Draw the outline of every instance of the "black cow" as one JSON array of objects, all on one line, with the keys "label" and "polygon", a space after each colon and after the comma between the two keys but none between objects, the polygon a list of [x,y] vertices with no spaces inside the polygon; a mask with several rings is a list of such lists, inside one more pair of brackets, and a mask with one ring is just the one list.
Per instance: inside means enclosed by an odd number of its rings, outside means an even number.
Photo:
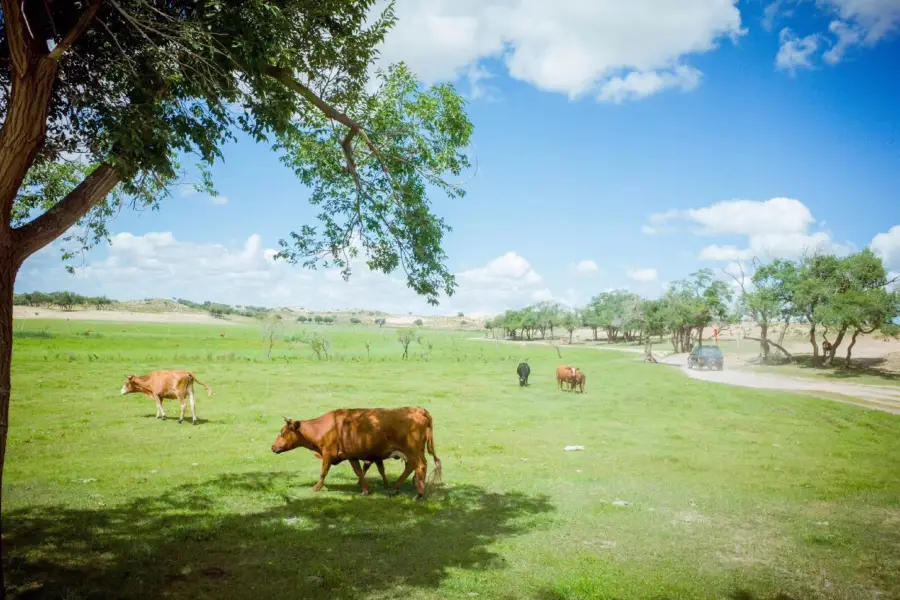
[{"label": "black cow", "polygon": [[528,383],[528,378],[530,374],[530,368],[528,364],[523,362],[518,365],[517,369],[517,373],[519,377],[520,386],[526,386]]}]

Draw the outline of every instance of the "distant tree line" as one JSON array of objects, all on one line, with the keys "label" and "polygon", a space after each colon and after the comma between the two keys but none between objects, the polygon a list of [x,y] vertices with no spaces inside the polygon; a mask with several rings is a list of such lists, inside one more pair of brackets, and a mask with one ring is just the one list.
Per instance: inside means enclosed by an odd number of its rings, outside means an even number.
[{"label": "distant tree line", "polygon": [[115,302],[105,296],[93,297],[85,296],[67,291],[47,292],[33,292],[18,294],[14,294],[14,305],[36,307],[56,307],[65,311],[70,311],[77,307],[95,308],[99,310],[111,307]]},{"label": "distant tree line", "polygon": [[253,318],[261,318],[266,316],[273,312],[273,309],[263,307],[248,305],[240,305],[236,306],[208,301],[201,303],[194,302],[186,299],[177,298],[173,300],[179,304],[195,310],[206,312],[216,318],[224,318],[232,315]]},{"label": "distant tree line", "polygon": [[[746,337],[760,343],[760,358],[767,362],[774,346],[789,358],[790,354],[782,346],[786,332],[793,322],[807,326],[814,364],[826,366],[831,364],[841,349],[845,349],[848,366],[858,335],[880,331],[886,335],[897,336],[900,330],[896,322],[900,316],[900,290],[891,288],[898,278],[890,279],[881,260],[869,248],[845,257],[816,252],[795,261],[777,259],[766,263],[755,258],[739,270],[717,273],[710,269],[702,269],[681,280],[672,282],[661,299],[647,299],[625,289],[598,293],[585,307],[567,310],[553,302],[543,302],[517,310],[509,310],[485,323],[485,330],[495,337],[530,340],[544,339],[561,328],[571,334],[578,327],[590,328],[596,341],[601,330],[609,344],[620,341],[644,343],[649,351],[651,338],[667,336],[675,352],[688,352],[696,342],[701,345],[709,327],[751,323],[759,326],[759,337]],[[729,286],[729,277],[737,285]]]},{"label": "distant tree line", "polygon": [[[302,323],[309,322],[313,322],[317,324],[331,324],[337,321],[336,317],[332,316],[325,316],[321,315],[307,316],[302,315],[297,317],[296,321]],[[357,318],[357,322],[359,321]]]}]

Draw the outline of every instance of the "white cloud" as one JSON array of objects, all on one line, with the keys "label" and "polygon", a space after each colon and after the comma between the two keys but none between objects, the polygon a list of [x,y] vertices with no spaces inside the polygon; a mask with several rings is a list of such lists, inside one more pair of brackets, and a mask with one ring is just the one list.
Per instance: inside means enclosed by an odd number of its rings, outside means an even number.
[{"label": "white cloud", "polygon": [[776,20],[780,13],[784,12],[782,9],[782,0],[775,0],[765,7],[761,24],[766,31],[771,31],[773,28]]},{"label": "white cloud", "polygon": [[[900,28],[900,3],[895,0],[816,0],[815,4],[832,19],[828,27],[829,36],[824,33],[813,33],[802,38],[797,38],[787,30],[782,30],[782,35],[789,34],[789,40],[783,40],[776,61],[780,68],[784,68],[792,72],[799,67],[811,68],[811,56],[818,51],[821,41],[826,40],[831,47],[822,54],[823,61],[832,65],[839,63],[846,54],[849,49],[856,47],[871,47],[895,34]],[[777,16],[790,17],[793,11],[783,9],[784,0],[776,0],[767,6],[764,12],[763,26],[769,30],[774,23]]]},{"label": "white cloud", "polygon": [[543,288],[532,292],[531,299],[535,302],[540,302],[551,301],[554,297],[551,290],[548,288]]},{"label": "white cloud", "polygon": [[625,272],[628,278],[638,282],[645,283],[654,282],[658,280],[658,274],[656,269],[652,268],[638,268],[636,269],[629,269]]},{"label": "white cloud", "polygon": [[875,236],[870,245],[873,252],[883,260],[885,267],[891,270],[900,270],[900,225],[894,225],[887,233],[880,233]]},{"label": "white cloud", "polygon": [[534,85],[538,89],[566,94],[571,98],[592,95],[604,101],[636,99],[671,88],[690,89],[700,82],[700,72],[684,63],[687,56],[713,51],[723,38],[736,38],[744,33],[736,0],[633,0],[624,3],[619,0],[557,0],[553,2],[537,0],[400,0],[394,5],[398,23],[388,34],[380,51],[379,64],[388,64],[403,60],[427,83],[464,77],[479,77],[483,74],[470,68],[487,58],[500,59],[512,78]]},{"label": "white cloud", "polygon": [[775,62],[777,69],[787,71],[792,75],[800,68],[812,69],[812,56],[817,52],[819,43],[819,35],[811,34],[801,38],[797,36],[788,28],[784,28],[779,35],[780,45]]},{"label": "white cloud", "polygon": [[582,260],[574,265],[574,270],[579,273],[589,275],[595,274],[599,272],[599,267],[595,261],[591,260]]},{"label": "white cloud", "polygon": [[486,266],[464,271],[457,276],[460,281],[481,284],[507,284],[532,285],[541,283],[542,279],[531,267],[528,261],[514,252],[510,251],[502,256],[492,260]]},{"label": "white cloud", "polygon": [[657,71],[643,72],[633,71],[622,77],[615,77],[608,80],[601,86],[598,99],[604,102],[621,103],[627,100],[638,100],[667,89],[678,89],[682,91],[691,91],[699,85],[703,74],[695,68],[683,65],[679,65],[669,71]]},{"label": "white cloud", "polygon": [[897,31],[900,26],[900,4],[895,0],[818,0],[819,4],[837,12],[841,19],[852,26],[858,27],[862,34],[861,43],[868,45],[872,45],[886,38]]},{"label": "white cloud", "polygon": [[223,195],[219,195],[212,198],[212,200],[213,204],[218,205],[227,205],[229,202],[229,198]]},{"label": "white cloud", "polygon": [[829,31],[835,36],[836,40],[830,49],[823,53],[823,59],[830,64],[837,64],[843,57],[848,48],[859,44],[863,36],[863,34],[859,28],[841,21],[832,21],[829,26]]},{"label": "white cloud", "polygon": [[842,255],[853,250],[852,245],[834,242],[828,231],[809,231],[816,220],[806,205],[799,200],[780,197],[764,201],[740,200],[722,201],[701,209],[673,210],[651,215],[650,220],[657,228],[671,221],[680,220],[696,223],[701,226],[694,234],[709,236],[738,236],[747,238],[747,248],[742,248],[732,245],[711,245],[701,250],[700,259],[725,261],[746,260],[751,257],[797,258],[807,251],[819,250]]},{"label": "white cloud", "polygon": [[410,311],[420,314],[450,314],[461,311],[467,314],[495,314],[509,308],[521,307],[553,293],[546,290],[541,277],[523,257],[512,251],[477,268],[457,273],[458,289],[451,298],[442,298],[440,307],[431,307],[405,285],[405,277],[369,271],[361,254],[351,261],[352,273],[348,282],[344,282],[338,269],[310,271],[273,258],[277,251],[266,247],[259,235],[253,234],[239,247],[213,243],[197,243],[178,239],[170,232],[141,234],[120,233],[113,236],[105,258],[90,258],[87,266],[77,269],[74,277],[65,273],[56,255],[58,248],[36,254],[24,267],[18,283],[20,289],[56,290],[65,289],[92,295],[105,294],[113,298],[124,300],[158,297],[179,297],[200,301],[207,300],[238,304],[303,307],[317,310],[351,308],[362,308],[402,314]]},{"label": "white cloud", "polygon": [[658,229],[652,226],[648,225],[643,225],[641,228],[641,232],[646,235],[655,235],[660,232],[659,231]]},{"label": "white cloud", "polygon": [[189,197],[194,195],[198,193],[197,189],[192,185],[184,185],[181,187],[180,194],[181,197]]},{"label": "white cloud", "polygon": [[749,249],[740,249],[731,245],[719,245],[713,244],[702,249],[698,258],[701,260],[718,261],[733,261],[748,260],[753,257],[753,252]]}]

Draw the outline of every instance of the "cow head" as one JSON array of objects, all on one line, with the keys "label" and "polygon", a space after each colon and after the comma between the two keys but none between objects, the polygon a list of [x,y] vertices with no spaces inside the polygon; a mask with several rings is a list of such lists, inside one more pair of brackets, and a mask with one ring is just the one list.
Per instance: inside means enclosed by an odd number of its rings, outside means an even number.
[{"label": "cow head", "polygon": [[272,446],[272,451],[277,454],[295,449],[304,446],[305,440],[301,433],[301,421],[294,421],[284,416],[285,423]]},{"label": "cow head", "polygon": [[135,384],[135,375],[128,375],[125,383],[121,389],[121,394],[123,395],[135,392],[140,390]]}]

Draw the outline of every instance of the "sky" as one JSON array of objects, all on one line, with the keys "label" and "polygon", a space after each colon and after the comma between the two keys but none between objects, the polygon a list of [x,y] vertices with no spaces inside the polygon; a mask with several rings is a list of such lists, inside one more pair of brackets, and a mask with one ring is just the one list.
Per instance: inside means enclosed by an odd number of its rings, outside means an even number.
[{"label": "sky", "polygon": [[397,23],[380,49],[379,65],[405,61],[425,84],[452,81],[468,101],[477,171],[466,176],[464,199],[432,198],[434,209],[453,228],[444,245],[459,288],[434,308],[406,288],[403,275],[374,273],[357,263],[348,283],[335,271],[310,271],[271,259],[280,239],[314,219],[307,191],[268,148],[244,137],[229,145],[213,171],[220,198],[210,198],[185,185],[158,211],[124,212],[111,223],[112,244],[88,252],[73,276],[64,272],[58,242],[30,258],[20,270],[16,291],[64,289],[123,300],[160,297],[314,309],[366,308],[394,313],[487,315],[549,299],[577,307],[601,291],[623,287],[653,298],[670,283],[706,266],[721,274],[750,259],[798,258],[806,249],[845,253],[871,247],[893,272],[900,272],[900,104],[900,0],[505,0],[396,0]]}]

